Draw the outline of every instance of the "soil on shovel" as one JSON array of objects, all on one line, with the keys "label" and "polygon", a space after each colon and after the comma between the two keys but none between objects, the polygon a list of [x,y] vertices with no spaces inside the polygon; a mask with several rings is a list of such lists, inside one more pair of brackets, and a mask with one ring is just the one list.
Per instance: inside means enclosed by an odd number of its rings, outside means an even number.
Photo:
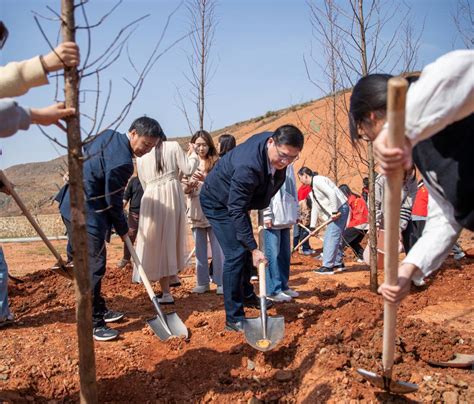
[{"label": "soil on shovel", "polygon": [[[369,275],[366,265],[354,263],[351,252],[346,255],[347,272],[324,277],[311,271],[321,263],[314,258],[293,254],[290,286],[301,294],[291,303],[278,304],[268,312],[272,315],[280,314],[285,317],[285,336],[281,344],[268,353],[259,352],[246,345],[242,334],[224,331],[223,299],[212,291],[203,295],[194,295],[189,292],[195,283],[192,267],[182,273],[182,285],[174,290],[176,304],[170,310],[176,310],[191,332],[188,340],[177,339],[161,342],[146,325],[146,320],[156,315],[143,286],[131,283],[131,267],[121,270],[114,268],[123,246],[115,239],[109,248],[109,263],[102,289],[110,307],[127,313],[124,321],[110,325],[122,332],[117,341],[95,343],[99,396],[100,402],[150,402],[154,401],[185,402],[299,402],[308,403],[358,400],[403,402],[412,400],[422,402],[474,402],[474,375],[470,369],[433,368],[425,360],[445,361],[451,359],[454,353],[474,353],[474,317],[473,300],[474,257],[470,256],[458,261],[448,258],[436,276],[428,280],[427,286],[415,288],[398,310],[397,345],[393,378],[416,383],[420,391],[405,397],[390,396],[373,388],[356,371],[357,367],[381,373],[383,301],[379,296],[368,291]],[[0,330],[0,399],[7,402],[79,402],[78,359],[73,287],[71,283],[46,269],[53,262],[39,243],[3,245],[12,274],[21,278],[25,283],[10,285],[10,305],[17,318],[15,325]],[[470,232],[461,240],[465,248],[473,248],[474,242]],[[247,316],[258,316],[258,311],[249,309]],[[64,250],[64,241],[57,245]]]}]

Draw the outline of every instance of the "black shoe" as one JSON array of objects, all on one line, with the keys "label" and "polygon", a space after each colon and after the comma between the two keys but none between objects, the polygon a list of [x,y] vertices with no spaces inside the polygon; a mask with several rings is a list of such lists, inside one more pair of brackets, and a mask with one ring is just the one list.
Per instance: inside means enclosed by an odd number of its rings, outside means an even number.
[{"label": "black shoe", "polygon": [[323,266],[319,268],[314,270],[313,272],[322,275],[334,275],[334,268],[330,268]]},{"label": "black shoe", "polygon": [[342,264],[336,265],[333,267],[335,273],[336,272],[343,272],[347,269],[346,268],[344,263],[340,263]]},{"label": "black shoe", "polygon": [[124,314],[120,312],[116,312],[111,310],[109,310],[105,313],[104,314],[103,318],[106,323],[108,323],[115,322],[121,320],[124,316]]},{"label": "black shoe", "polygon": [[107,341],[112,340],[117,338],[119,334],[119,331],[110,328],[105,325],[104,326],[93,328],[93,338],[98,341]]},{"label": "black shoe", "polygon": [[231,322],[226,321],[225,330],[230,331],[243,332],[243,321]]},{"label": "black shoe", "polygon": [[[248,308],[253,308],[260,309],[260,298],[255,295],[255,294],[248,298],[244,298],[243,305]],[[267,309],[271,308],[273,306],[273,302],[271,300],[267,299],[266,300],[266,305]]]}]

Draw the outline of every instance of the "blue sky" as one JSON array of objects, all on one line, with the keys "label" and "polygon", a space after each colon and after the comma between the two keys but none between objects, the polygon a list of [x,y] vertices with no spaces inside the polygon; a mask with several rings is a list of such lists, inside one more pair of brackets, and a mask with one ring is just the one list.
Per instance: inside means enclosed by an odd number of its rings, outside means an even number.
[{"label": "blue sky", "polygon": [[[217,8],[217,25],[211,59],[216,71],[208,87],[206,127],[213,130],[278,109],[320,97],[322,93],[308,81],[302,55],[309,55],[312,39],[308,7],[304,0],[219,0]],[[139,96],[125,121],[118,129],[125,132],[134,118],[145,114],[158,120],[169,137],[189,135],[189,131],[184,117],[178,106],[177,87],[185,97],[189,89],[184,74],[189,72],[185,55],[190,51],[189,41],[184,40],[163,56],[150,72]],[[151,15],[139,24],[130,41],[129,52],[136,66],[142,66],[161,33],[167,16],[180,3],[175,0],[125,0],[93,35],[93,55],[98,56],[122,26],[146,14]],[[1,65],[16,60],[22,60],[48,51],[48,47],[33,19],[32,11],[51,16],[46,6],[59,10],[60,0],[1,0],[0,5],[0,17],[9,28],[10,36],[0,55]],[[420,68],[450,50],[461,47],[451,16],[455,9],[456,0],[404,0],[411,9],[410,14],[419,25],[426,18],[418,59]],[[28,131],[21,131],[13,137],[0,139],[0,169],[16,164],[49,160],[65,153],[45,138],[35,126]],[[129,99],[129,89],[123,78],[133,80],[135,75],[126,58],[122,58],[101,77],[102,89],[101,93],[104,100],[109,79],[112,83],[112,96],[105,122],[109,122]],[[50,86],[32,89],[27,95],[17,98],[21,105],[38,107],[52,104],[54,97],[54,80]],[[173,18],[163,42],[163,49],[188,31],[186,10],[182,7]],[[90,0],[87,10],[90,22],[95,22],[117,2],[110,0]],[[55,42],[58,31],[58,23],[40,20],[51,41]],[[94,93],[87,92],[80,109],[92,115],[95,101]],[[82,89],[95,89],[95,81],[88,80],[83,83]],[[65,136],[55,128],[48,132],[65,142]],[[85,51],[85,36],[82,30],[77,38],[79,43]],[[186,102],[190,114],[194,113],[192,103]],[[318,78],[321,74],[314,66],[313,74]],[[84,117],[84,127],[89,124]],[[388,26],[389,31],[396,26]]]}]

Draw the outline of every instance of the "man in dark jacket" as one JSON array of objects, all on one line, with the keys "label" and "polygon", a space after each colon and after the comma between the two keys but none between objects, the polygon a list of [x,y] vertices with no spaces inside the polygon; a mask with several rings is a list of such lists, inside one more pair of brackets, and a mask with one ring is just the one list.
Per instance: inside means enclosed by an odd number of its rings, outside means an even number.
[{"label": "man in dark jacket", "polygon": [[207,177],[201,190],[200,199],[202,208],[216,235],[225,255],[223,281],[226,316],[226,330],[242,331],[242,321],[244,317],[244,305],[257,308],[259,303],[250,280],[249,268],[253,265],[257,266],[262,261],[266,261],[263,252],[258,249],[253,233],[249,211],[253,209],[263,209],[268,206],[272,197],[284,183],[286,174],[286,167],[298,157],[304,143],[304,137],[299,129],[291,125],[283,125],[274,132],[265,132],[254,136],[225,155],[216,165]]},{"label": "man in dark jacket", "polygon": [[[123,208],[123,193],[129,179],[133,172],[133,155],[139,157],[149,152],[164,138],[164,134],[158,122],[152,118],[140,117],[133,122],[127,134],[123,134],[110,130],[103,133],[98,136],[84,148],[84,154],[86,158],[84,164],[84,189],[86,201],[88,242],[89,270],[91,275],[91,285],[93,296],[93,335],[96,340],[105,341],[116,338],[119,332],[106,326],[106,323],[120,320],[124,315],[107,309],[105,301],[101,295],[101,281],[106,271],[106,250],[105,241],[110,241],[110,233],[112,225],[123,240],[129,231]],[[69,189],[66,189],[60,202],[60,211],[69,236],[69,244],[73,248],[70,201]]]}]

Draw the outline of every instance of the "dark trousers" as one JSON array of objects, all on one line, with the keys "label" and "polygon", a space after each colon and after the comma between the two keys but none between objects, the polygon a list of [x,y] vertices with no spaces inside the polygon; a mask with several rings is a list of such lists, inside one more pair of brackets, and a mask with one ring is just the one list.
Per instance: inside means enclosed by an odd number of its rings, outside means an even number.
[{"label": "dark trousers", "polygon": [[[105,325],[103,317],[107,310],[106,304],[101,294],[101,282],[106,270],[106,244],[104,240],[88,233],[88,263],[90,276],[92,295],[92,307],[93,327],[100,327]],[[74,251],[72,236],[72,224],[63,217],[63,222],[65,223],[68,235],[68,255],[73,255]]]},{"label": "dark trousers", "polygon": [[[137,236],[138,231],[139,217],[139,213],[137,213],[129,211],[128,218],[128,224],[129,228],[128,235],[130,239],[133,245],[135,241]],[[123,259],[129,262],[131,258],[131,254],[127,247],[125,243],[124,244],[124,248]]]},{"label": "dark trousers", "polygon": [[[293,248],[297,246],[299,242],[308,236],[309,234],[308,232],[297,224],[293,227]],[[311,247],[308,239],[301,245],[303,252],[311,250]]]},{"label": "dark trousers", "polygon": [[407,254],[421,236],[423,232],[425,226],[426,220],[416,220],[414,221],[410,220],[407,225],[406,229],[402,231],[402,241],[405,252]]},{"label": "dark trousers", "polygon": [[344,246],[352,248],[358,259],[363,259],[363,254],[364,250],[360,243],[361,243],[367,232],[366,230],[362,230],[354,227],[349,227],[351,228],[346,228],[343,234],[343,240]]},{"label": "dark trousers", "polygon": [[200,196],[201,207],[209,222],[215,234],[224,253],[223,278],[224,302],[226,314],[226,320],[230,322],[235,322],[243,320],[244,316],[244,311],[243,300],[252,297],[254,294],[253,286],[250,281],[250,268],[252,268],[252,258],[251,253],[236,237],[236,230],[226,207],[215,201],[205,193],[203,186]]}]

